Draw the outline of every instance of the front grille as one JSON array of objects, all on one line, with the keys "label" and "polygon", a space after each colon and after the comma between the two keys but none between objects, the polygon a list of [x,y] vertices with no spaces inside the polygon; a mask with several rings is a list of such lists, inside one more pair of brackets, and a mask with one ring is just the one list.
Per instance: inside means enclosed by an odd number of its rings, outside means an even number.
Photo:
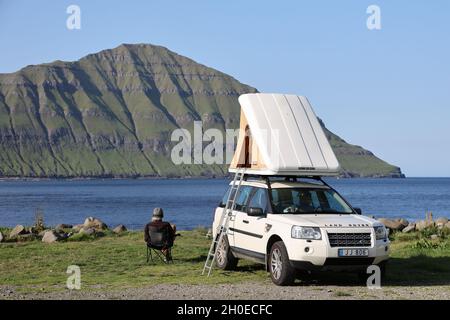
[{"label": "front grille", "polygon": [[329,241],[331,247],[371,247],[371,233],[328,233],[328,237]]}]

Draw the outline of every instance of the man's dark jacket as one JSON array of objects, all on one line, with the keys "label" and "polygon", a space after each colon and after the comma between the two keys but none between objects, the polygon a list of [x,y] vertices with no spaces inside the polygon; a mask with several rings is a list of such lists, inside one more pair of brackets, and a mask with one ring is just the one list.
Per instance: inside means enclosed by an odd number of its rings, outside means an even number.
[{"label": "man's dark jacket", "polygon": [[155,227],[157,232],[162,232],[166,230],[168,230],[169,238],[169,246],[173,245],[173,241],[175,237],[175,234],[173,229],[170,223],[162,221],[152,221],[145,226],[144,233],[144,238],[146,243],[149,243],[149,228],[150,226]]}]

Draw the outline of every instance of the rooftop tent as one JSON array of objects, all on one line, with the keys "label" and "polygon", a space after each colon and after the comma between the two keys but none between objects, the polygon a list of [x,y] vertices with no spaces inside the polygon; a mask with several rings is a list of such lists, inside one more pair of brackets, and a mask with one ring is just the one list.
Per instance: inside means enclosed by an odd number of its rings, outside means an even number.
[{"label": "rooftop tent", "polygon": [[240,131],[237,147],[229,169],[230,172],[236,172],[237,168],[246,167],[246,174],[271,175],[300,175],[310,176],[315,175],[326,176],[337,175],[340,167],[336,157],[313,110],[306,97],[293,95],[255,93],[257,94],[244,94],[239,97],[239,102],[241,106]]}]

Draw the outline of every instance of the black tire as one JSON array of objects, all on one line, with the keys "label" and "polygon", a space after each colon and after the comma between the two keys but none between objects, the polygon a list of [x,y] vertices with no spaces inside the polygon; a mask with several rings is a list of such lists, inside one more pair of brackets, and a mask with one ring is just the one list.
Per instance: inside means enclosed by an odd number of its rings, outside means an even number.
[{"label": "black tire", "polygon": [[296,275],[296,270],[291,266],[285,245],[282,241],[276,241],[272,246],[269,255],[268,264],[269,262],[269,270],[273,283],[279,286],[286,286],[291,285],[294,283]]},{"label": "black tire", "polygon": [[217,245],[219,246],[216,251],[216,266],[221,269],[224,270],[235,270],[237,266],[238,262],[238,258],[234,257],[231,251],[228,240],[226,236],[224,236],[221,241],[222,242]]}]

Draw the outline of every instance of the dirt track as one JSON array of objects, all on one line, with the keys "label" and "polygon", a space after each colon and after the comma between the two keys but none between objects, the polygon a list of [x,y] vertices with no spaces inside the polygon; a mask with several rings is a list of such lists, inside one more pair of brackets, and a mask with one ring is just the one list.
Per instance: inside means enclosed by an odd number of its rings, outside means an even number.
[{"label": "dirt track", "polygon": [[277,287],[269,283],[254,283],[211,285],[159,285],[113,291],[105,291],[101,289],[90,290],[70,291],[65,289],[60,292],[44,292],[24,294],[12,287],[0,286],[0,299],[128,299],[170,299],[179,300],[202,299],[238,300],[249,299],[266,299],[270,300],[291,299],[379,299],[443,299],[450,300],[450,286],[389,286],[375,291],[362,286],[322,285],[299,285],[291,287]]}]

